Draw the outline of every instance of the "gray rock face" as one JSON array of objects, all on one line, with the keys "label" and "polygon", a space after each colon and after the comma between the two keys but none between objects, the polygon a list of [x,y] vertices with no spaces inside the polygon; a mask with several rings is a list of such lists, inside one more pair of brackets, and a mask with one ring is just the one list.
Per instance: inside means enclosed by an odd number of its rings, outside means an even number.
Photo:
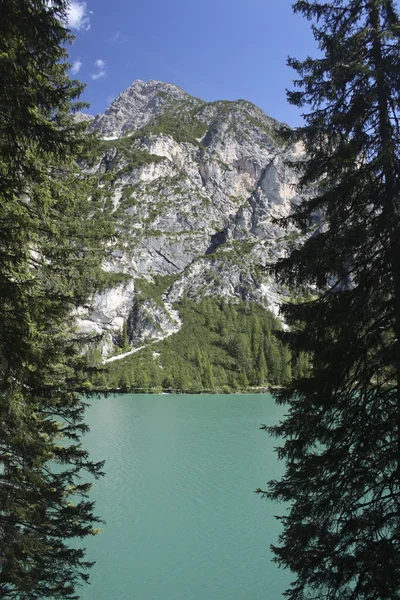
[{"label": "gray rock face", "polygon": [[91,115],[85,113],[79,112],[78,112],[74,114],[74,120],[79,123],[80,122],[89,122],[89,123],[94,120],[94,117]]},{"label": "gray rock face", "polygon": [[98,170],[111,176],[110,190],[120,229],[119,249],[105,269],[130,274],[129,282],[107,291],[95,299],[95,311],[84,319],[85,327],[109,332],[109,340],[120,332],[125,320],[132,342],[137,343],[176,331],[180,323],[171,305],[183,297],[199,298],[203,295],[249,299],[265,303],[276,310],[280,300],[278,285],[266,276],[260,266],[283,254],[291,234],[283,231],[272,220],[287,215],[296,199],[296,175],[287,165],[287,159],[301,158],[302,147],[285,143],[282,134],[288,127],[265,115],[259,108],[243,100],[206,103],[190,96],[175,85],[154,81],[136,81],[114,101],[102,116],[97,116],[90,127],[99,130],[107,148]]}]

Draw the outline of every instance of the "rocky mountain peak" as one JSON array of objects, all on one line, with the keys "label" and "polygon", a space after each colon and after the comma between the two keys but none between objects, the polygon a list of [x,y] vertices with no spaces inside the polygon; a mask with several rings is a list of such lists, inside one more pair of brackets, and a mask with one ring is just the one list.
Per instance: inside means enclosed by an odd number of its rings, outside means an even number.
[{"label": "rocky mountain peak", "polygon": [[91,127],[99,131],[105,138],[118,138],[129,132],[134,132],[141,128],[165,111],[166,106],[174,102],[185,102],[189,104],[197,104],[202,102],[193,98],[176,85],[154,80],[145,81],[137,80],[112,102],[103,115],[97,115]]}]

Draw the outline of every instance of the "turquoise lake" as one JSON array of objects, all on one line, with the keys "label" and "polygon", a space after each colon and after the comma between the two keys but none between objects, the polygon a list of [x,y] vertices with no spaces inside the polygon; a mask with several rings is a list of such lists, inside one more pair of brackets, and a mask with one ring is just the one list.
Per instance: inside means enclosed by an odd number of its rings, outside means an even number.
[{"label": "turquoise lake", "polygon": [[277,461],[273,449],[278,442],[259,429],[260,424],[276,424],[285,413],[268,394],[253,395],[127,395],[93,399],[85,417],[92,431],[84,437],[84,444],[94,460],[106,459],[106,477],[95,484],[91,496],[96,502],[96,511],[106,522],[103,532],[87,543],[88,559],[97,561],[91,572],[91,585],[80,589],[83,600],[279,600],[293,577],[271,562],[270,544],[276,542],[281,527],[273,515],[284,514],[284,507],[262,500],[253,490],[265,487],[267,481],[282,475],[283,465]]}]

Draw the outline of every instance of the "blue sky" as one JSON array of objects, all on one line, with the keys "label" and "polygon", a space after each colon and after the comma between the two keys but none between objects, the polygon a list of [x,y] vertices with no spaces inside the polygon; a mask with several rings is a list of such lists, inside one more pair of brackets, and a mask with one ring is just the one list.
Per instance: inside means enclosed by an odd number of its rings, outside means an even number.
[{"label": "blue sky", "polygon": [[145,80],[154,79],[174,83],[193,95],[208,101],[220,99],[232,100],[242,98],[257,104],[270,116],[294,126],[301,124],[300,110],[287,104],[285,92],[297,74],[286,66],[287,55],[303,58],[308,54],[315,55],[316,49],[309,24],[301,15],[292,15],[291,0],[71,0],[69,25],[77,40],[69,50],[73,76],[88,84],[83,99],[91,103],[90,114],[102,113],[116,96],[137,79]]}]

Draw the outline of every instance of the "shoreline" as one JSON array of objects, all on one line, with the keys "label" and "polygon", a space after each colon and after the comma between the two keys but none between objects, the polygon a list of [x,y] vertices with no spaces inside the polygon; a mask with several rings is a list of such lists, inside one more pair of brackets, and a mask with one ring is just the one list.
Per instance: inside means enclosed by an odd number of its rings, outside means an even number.
[{"label": "shoreline", "polygon": [[280,386],[259,386],[261,387],[248,388],[237,390],[225,390],[221,389],[193,391],[194,390],[184,390],[184,391],[176,389],[166,390],[161,391],[149,389],[135,388],[135,390],[124,390],[120,388],[95,389],[90,391],[89,394],[108,395],[112,394],[117,395],[188,395],[246,395],[271,393],[276,390],[280,389]]}]

